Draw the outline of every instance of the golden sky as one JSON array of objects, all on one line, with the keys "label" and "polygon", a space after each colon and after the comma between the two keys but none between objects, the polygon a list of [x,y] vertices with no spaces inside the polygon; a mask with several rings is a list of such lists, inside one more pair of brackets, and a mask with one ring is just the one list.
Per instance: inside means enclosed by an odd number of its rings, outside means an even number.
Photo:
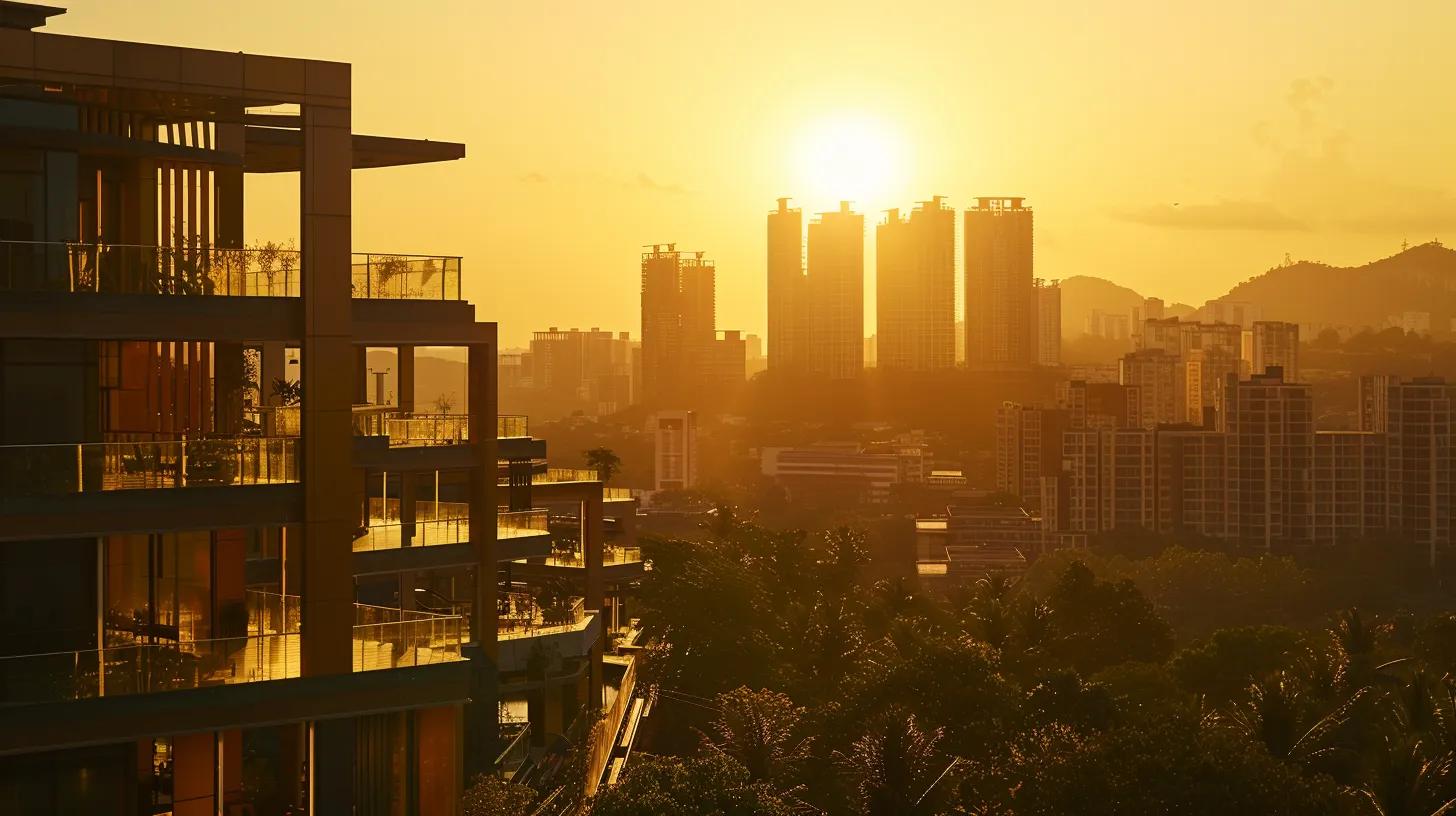
[{"label": "golden sky", "polygon": [[[482,319],[497,319],[508,346],[549,325],[638,330],[638,250],[642,244],[673,241],[718,260],[718,326],[763,332],[765,215],[777,196],[791,195],[808,211],[826,210],[865,173],[853,165],[865,150],[872,190],[848,190],[873,223],[881,210],[942,194],[958,208],[977,195],[1024,195],[1036,210],[1036,269],[1041,278],[1099,275],[1149,294],[1198,304],[1286,256],[1353,265],[1456,230],[1456,48],[1456,3],[1334,0],[1063,2],[691,2],[379,2],[375,0],[256,0],[222,3],[175,0],[74,0],[49,31],[352,62],[355,131],[466,142],[464,162],[355,173],[354,244],[361,251],[464,254],[465,290]],[[287,178],[251,180],[250,239],[296,240],[296,203]],[[873,228],[867,253],[867,333],[873,330]],[[851,134],[849,159],[823,162],[846,127]]]}]

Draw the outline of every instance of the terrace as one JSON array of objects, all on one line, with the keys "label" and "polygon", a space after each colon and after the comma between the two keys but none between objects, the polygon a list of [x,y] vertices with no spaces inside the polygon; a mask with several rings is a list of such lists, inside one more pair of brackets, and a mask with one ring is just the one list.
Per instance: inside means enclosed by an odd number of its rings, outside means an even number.
[{"label": "terrace", "polygon": [[236,438],[0,446],[0,496],[35,496],[123,490],[141,490],[211,486],[237,486],[298,483],[299,469],[295,438],[240,437]]},{"label": "terrace", "polygon": [[[421,502],[416,504],[417,514],[422,507],[435,518],[418,518],[412,523],[405,523],[398,520],[397,512],[392,518],[384,516],[371,516],[369,523],[355,539],[353,545],[353,552],[366,552],[413,547],[470,543],[470,523],[468,515],[468,504],[452,502]],[[542,509],[517,511],[501,511],[497,513],[496,536],[497,540],[549,535],[547,511]],[[397,500],[389,500],[388,505],[397,509]]]},{"label": "terrace", "polygon": [[[0,706],[132,695],[296,678],[300,676],[301,631],[297,597],[250,592],[248,630],[245,636],[159,643],[128,643],[95,649],[0,657]],[[462,617],[356,605],[356,624],[352,629],[353,671],[360,672],[460,661],[464,627]]]},{"label": "terrace", "polygon": [[[53,291],[81,293],[241,297],[300,297],[304,273],[299,250],[268,244],[246,248],[192,246],[178,248],[140,245],[58,242],[0,241],[0,291]],[[353,253],[351,268],[351,295],[360,299],[461,301],[461,257]]]}]

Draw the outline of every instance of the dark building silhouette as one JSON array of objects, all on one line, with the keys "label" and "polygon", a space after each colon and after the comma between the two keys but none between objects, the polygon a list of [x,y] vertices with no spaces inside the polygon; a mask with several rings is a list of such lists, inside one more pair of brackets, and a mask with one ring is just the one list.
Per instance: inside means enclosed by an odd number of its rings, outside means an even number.
[{"label": "dark building silhouette", "polygon": [[848,379],[860,376],[864,367],[864,316],[863,311],[864,215],[850,211],[850,202],[841,202],[839,211],[821,213],[808,227],[808,296],[809,356],[812,372],[833,379]]},{"label": "dark building silhouette", "polygon": [[809,368],[808,349],[809,332],[807,306],[807,284],[804,273],[803,248],[803,222],[801,210],[788,207],[789,198],[779,198],[777,209],[767,215],[767,271],[768,367],[776,371],[805,371]]},{"label": "dark building silhouette", "polygon": [[966,357],[969,368],[988,370],[1019,370],[1031,368],[1037,361],[1036,307],[1033,288],[1033,214],[1020,197],[981,197],[975,206],[964,211],[965,314],[966,318]]},{"label": "dark building silhouette", "polygon": [[886,220],[877,227],[877,343],[876,364],[878,368],[921,371],[951,369],[955,364],[955,213],[938,196],[920,204],[904,219],[898,210],[889,210]]},{"label": "dark building silhouette", "polygon": [[655,245],[641,256],[642,366],[643,400],[652,407],[695,407],[714,403],[730,395],[744,380],[746,350],[739,332],[730,332],[720,339],[715,324],[715,265],[700,252],[688,253],[677,250],[674,244]]}]

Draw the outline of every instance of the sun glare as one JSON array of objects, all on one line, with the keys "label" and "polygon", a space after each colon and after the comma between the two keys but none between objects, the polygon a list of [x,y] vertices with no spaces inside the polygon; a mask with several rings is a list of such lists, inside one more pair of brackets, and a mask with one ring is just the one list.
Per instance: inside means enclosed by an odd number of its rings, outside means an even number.
[{"label": "sun glare", "polygon": [[875,207],[882,202],[899,171],[899,142],[888,127],[874,118],[860,115],[846,115],[820,120],[805,128],[799,140],[798,167],[801,187],[799,195],[810,202],[827,205],[840,200],[854,201],[863,209]]}]

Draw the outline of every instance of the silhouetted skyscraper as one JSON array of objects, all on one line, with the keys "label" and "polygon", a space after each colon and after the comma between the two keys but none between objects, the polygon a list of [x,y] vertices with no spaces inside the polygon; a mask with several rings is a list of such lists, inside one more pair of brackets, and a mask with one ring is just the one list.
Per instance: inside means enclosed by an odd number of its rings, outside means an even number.
[{"label": "silhouetted skyscraper", "polygon": [[954,267],[954,210],[943,205],[938,195],[928,202],[921,202],[906,220],[901,218],[898,209],[890,210],[886,221],[877,227],[877,366],[884,368],[916,370],[940,370],[955,366],[954,317],[955,276]]},{"label": "silhouetted skyscraper", "polygon": [[968,367],[983,369],[1028,369],[1036,362],[1035,309],[1033,290],[1033,231],[1032,210],[1024,205],[1021,197],[984,197],[964,212],[966,351]]},{"label": "silhouetted skyscraper", "polygon": [[1055,367],[1060,365],[1061,339],[1061,289],[1058,281],[1045,282],[1037,278],[1034,285],[1036,333],[1036,361],[1039,366]]},{"label": "silhouetted skyscraper", "polygon": [[715,339],[715,265],[704,259],[702,252],[688,253],[677,251],[674,244],[654,246],[641,257],[643,388],[645,401],[654,405],[690,405],[699,394],[698,387],[708,379]]},{"label": "silhouetted skyscraper", "polygon": [[845,379],[860,376],[864,366],[863,272],[864,264],[864,216],[851,211],[847,200],[834,212],[821,213],[808,227],[808,275],[809,355],[813,371],[834,379]]},{"label": "silhouetted skyscraper", "polygon": [[801,210],[788,208],[789,198],[779,198],[777,209],[769,213],[767,219],[767,268],[768,366],[776,370],[805,370],[809,368],[808,351],[808,325],[803,256],[803,223]]}]

